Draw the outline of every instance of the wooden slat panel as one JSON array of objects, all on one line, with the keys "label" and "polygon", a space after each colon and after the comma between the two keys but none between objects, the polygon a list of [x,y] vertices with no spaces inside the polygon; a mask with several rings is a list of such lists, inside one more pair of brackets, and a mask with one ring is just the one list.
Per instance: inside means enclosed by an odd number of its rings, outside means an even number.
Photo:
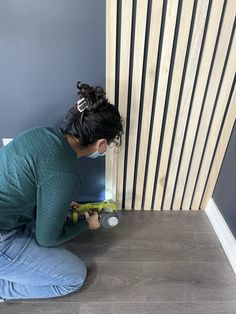
[{"label": "wooden slat panel", "polygon": [[[120,85],[119,92],[119,111],[125,122],[124,129],[126,129],[127,108],[128,104],[129,73],[131,37],[132,13],[133,4],[132,6],[132,0],[127,0],[122,2],[121,23],[121,27],[120,60],[120,72],[119,76],[120,80],[119,85]],[[123,143],[118,154],[117,169],[120,169],[117,172],[117,204],[118,208],[122,208],[123,187],[124,173],[124,162],[126,141],[126,137],[124,135],[123,139]]]},{"label": "wooden slat panel", "polygon": [[210,166],[216,144],[220,128],[224,114],[227,103],[227,101],[230,92],[229,87],[232,84],[235,73],[236,67],[236,36],[234,32],[234,38],[226,68],[226,70],[217,103],[217,105],[207,141],[206,148],[204,154],[196,187],[191,208],[197,210],[195,209],[199,209],[201,200]]},{"label": "wooden slat panel", "polygon": [[234,82],[234,88],[233,93],[227,114],[225,119],[224,124],[219,142],[214,158],[211,169],[210,173],[204,193],[200,207],[201,209],[205,209],[211,196],[213,195],[213,193],[218,176],[224,157],[233,127],[235,122],[236,116],[236,93],[235,80]]},{"label": "wooden slat panel", "polygon": [[176,130],[175,138],[174,142],[173,153],[171,159],[169,175],[167,181],[166,191],[163,208],[165,210],[169,210],[171,207],[171,202],[173,194],[174,186],[175,181],[177,173],[177,169],[181,151],[184,133],[190,105],[191,95],[193,87],[195,75],[196,75],[197,63],[201,46],[202,38],[204,30],[205,23],[208,4],[208,1],[199,1],[197,7],[196,18],[195,20],[190,51],[187,68],[180,108],[178,120],[178,126]]},{"label": "wooden slat panel", "polygon": [[182,209],[190,209],[193,192],[197,176],[202,155],[205,141],[207,134],[207,130],[209,125],[212,112],[219,84],[220,78],[223,68],[224,61],[226,56],[227,50],[229,43],[233,22],[235,15],[235,0],[229,0],[226,7],[225,16],[223,23],[218,46],[209,85],[208,88],[204,107],[197,137],[196,143],[194,149],[193,156],[189,173],[186,189],[187,192],[184,195]]},{"label": "wooden slat panel", "polygon": [[183,2],[180,24],[179,29],[179,35],[177,41],[176,52],[173,71],[170,94],[169,100],[168,109],[166,120],[166,126],[164,134],[163,144],[158,175],[156,193],[156,199],[155,208],[159,209],[161,206],[164,190],[165,180],[167,173],[168,160],[171,149],[171,142],[173,134],[174,126],[176,115],[179,95],[180,91],[181,83],[181,76],[183,75],[184,65],[190,28],[192,12],[193,10],[194,0]]},{"label": "wooden slat panel", "polygon": [[201,105],[203,102],[207,81],[210,69],[211,62],[213,55],[214,49],[216,42],[217,32],[219,27],[224,1],[220,0],[212,3],[211,11],[209,21],[202,57],[199,70],[199,75],[196,84],[195,92],[193,100],[192,109],[189,122],[189,126],[187,130],[186,138],[185,143],[183,150],[182,159],[180,167],[179,174],[177,182],[173,205],[173,210],[177,210],[181,208],[181,203],[184,191],[184,188],[187,176],[191,155],[193,148],[195,135],[196,135],[199,118],[202,107]]},{"label": "wooden slat panel", "polygon": [[[117,17],[116,0],[106,0],[106,41],[110,45],[106,45],[106,88],[107,96],[110,102],[114,105],[115,99],[115,76],[116,54],[116,21]],[[116,171],[117,167],[116,156],[112,151],[108,150],[106,156],[105,181],[105,195],[106,199],[112,199],[116,200]]]},{"label": "wooden slat panel", "polygon": [[165,101],[165,97],[167,86],[168,76],[170,64],[171,53],[171,49],[173,41],[175,22],[177,13],[178,1],[172,0],[174,1],[168,1],[166,15],[164,35],[161,58],[159,77],[157,94],[156,99],[156,109],[154,115],[153,130],[152,135],[150,156],[148,169],[147,182],[146,192],[145,199],[144,208],[150,209],[151,207],[155,176],[157,160],[160,140],[161,129],[163,121],[163,116]]},{"label": "wooden slat panel", "polygon": [[[224,67],[235,17],[235,0],[206,0],[202,1],[190,0],[177,1],[173,0],[158,1],[154,0],[107,0],[106,45],[106,89],[109,100],[114,104],[118,97],[118,108],[124,120],[125,135],[119,153],[108,151],[106,159],[106,198],[112,198],[117,201],[118,208],[133,209],[139,210],[164,209],[184,210],[204,208],[212,194],[236,115],[235,90],[229,106],[227,100],[232,93],[232,82],[235,71],[235,37],[228,62]],[[213,156],[217,146],[217,155]],[[118,20],[121,25],[117,30]],[[145,28],[150,26],[149,32]]]},{"label": "wooden slat panel", "polygon": [[[158,51],[158,45],[160,36],[161,16],[163,5],[163,1],[153,1],[152,3],[149,42],[147,60],[147,65],[145,86],[144,95],[144,106],[140,138],[140,148],[138,162],[137,177],[136,190],[135,203],[134,208],[137,210],[141,210],[143,194],[145,171],[149,136],[151,119],[152,108],[152,104],[156,72],[157,55]],[[148,209],[146,206],[144,209]]]}]

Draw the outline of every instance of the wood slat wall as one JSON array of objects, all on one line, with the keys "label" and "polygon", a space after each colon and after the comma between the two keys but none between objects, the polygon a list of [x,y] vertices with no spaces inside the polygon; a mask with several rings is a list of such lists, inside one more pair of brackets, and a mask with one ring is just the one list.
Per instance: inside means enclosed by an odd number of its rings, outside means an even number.
[{"label": "wood slat wall", "polygon": [[106,198],[113,198],[121,209],[150,210],[193,210],[204,209],[213,193],[214,189],[236,116],[235,81],[236,57],[236,43],[235,26],[236,0],[106,0],[106,89],[109,100],[117,106],[123,118],[125,132],[122,145],[117,151],[109,151],[106,158]]}]

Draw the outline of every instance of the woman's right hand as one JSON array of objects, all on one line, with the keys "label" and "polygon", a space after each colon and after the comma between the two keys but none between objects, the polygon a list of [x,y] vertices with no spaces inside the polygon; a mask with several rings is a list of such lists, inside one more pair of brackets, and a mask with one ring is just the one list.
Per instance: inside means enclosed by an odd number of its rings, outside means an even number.
[{"label": "woman's right hand", "polygon": [[88,229],[93,230],[97,230],[100,226],[99,216],[98,213],[95,212],[94,214],[90,216],[87,220],[89,224],[89,225]]}]

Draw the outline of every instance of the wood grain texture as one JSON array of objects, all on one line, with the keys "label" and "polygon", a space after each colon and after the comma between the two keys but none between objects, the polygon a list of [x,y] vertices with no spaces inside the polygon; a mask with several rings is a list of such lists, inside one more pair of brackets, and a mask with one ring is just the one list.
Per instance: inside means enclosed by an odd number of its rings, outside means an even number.
[{"label": "wood grain texture", "polygon": [[188,39],[189,33],[190,32],[191,18],[193,13],[194,1],[184,1],[183,3],[179,29],[179,33],[177,43],[175,55],[173,72],[171,85],[172,87],[170,91],[168,109],[166,120],[166,126],[165,131],[163,137],[163,146],[162,146],[160,162],[155,199],[155,208],[161,209],[162,202],[166,180],[167,174],[168,160],[170,155],[171,149],[171,145],[176,117],[179,97],[181,85],[181,79],[183,76],[184,64],[186,56]]},{"label": "wood grain texture", "polygon": [[[206,18],[208,3],[208,1],[199,1],[196,10],[196,14],[192,37],[187,66],[183,90],[180,106],[179,114],[178,119],[178,127],[177,127],[173,145],[173,152],[171,156],[170,165],[169,175],[167,180],[166,187],[166,191],[163,206],[163,210],[168,210],[171,208],[171,204],[174,188],[175,181],[177,174],[178,167],[183,141],[188,115],[190,108],[190,104],[192,92],[194,84],[194,80],[196,72],[199,56]],[[193,180],[190,184],[194,185]]]},{"label": "wood grain texture", "polygon": [[112,230],[88,231],[67,243],[66,247],[80,257],[87,264],[88,274],[84,286],[78,291],[62,298],[35,300],[13,301],[0,305],[0,313],[8,314],[13,313],[23,314],[34,313],[56,314],[63,313],[135,313],[142,313],[185,314],[193,313],[206,314],[210,313],[231,314],[235,313],[236,307],[236,277],[207,218],[205,212],[187,211],[165,211],[159,212],[149,211],[126,211],[123,215],[120,224]]},{"label": "wood grain texture", "polygon": [[[199,77],[202,78],[197,80],[195,88],[195,92],[192,104],[192,108],[189,120],[189,126],[187,130],[186,135],[185,143],[183,149],[182,156],[182,160],[180,166],[179,174],[176,185],[176,189],[172,209],[176,210],[180,209],[184,190],[183,188],[185,184],[187,178],[188,170],[190,164],[191,154],[194,147],[194,141],[196,133],[202,107],[205,92],[212,59],[215,45],[216,45],[217,33],[220,25],[220,21],[222,13],[224,1],[220,0],[221,1],[213,1],[212,4],[206,36],[204,47],[202,54],[201,62],[199,66]],[[183,209],[189,209],[187,208],[181,208]]]},{"label": "wood grain texture", "polygon": [[121,27],[120,50],[120,58],[119,79],[119,111],[124,121],[124,127],[125,133],[123,137],[123,143],[117,156],[117,174],[116,183],[117,187],[116,192],[117,205],[120,210],[122,207],[123,190],[124,178],[124,169],[125,155],[126,137],[127,117],[128,97],[128,89],[130,61],[131,34],[132,20],[132,13],[133,5],[132,0],[127,0],[121,9]]},{"label": "wood grain texture", "polygon": [[58,304],[54,303],[40,303],[36,302],[32,303],[23,303],[11,304],[10,306],[2,305],[2,313],[0,308],[0,313],[9,314],[60,314],[112,314],[177,314],[187,314],[191,313],[198,314],[235,314],[236,305],[236,301],[221,302],[223,301],[214,302],[210,302],[178,302],[164,303],[146,302],[148,303],[135,302],[123,303],[125,302],[116,303],[100,302],[82,303],[78,304],[77,302],[59,302]]},{"label": "wood grain texture", "polygon": [[133,66],[132,81],[131,92],[130,114],[130,128],[132,131],[129,136],[127,170],[126,190],[125,207],[127,209],[132,209],[132,203],[134,172],[135,161],[137,141],[137,134],[139,119],[139,106],[141,94],[141,88],[142,76],[143,64],[144,50],[146,25],[147,11],[147,0],[138,0],[137,3],[136,15],[134,47]]},{"label": "wood grain texture", "polygon": [[207,205],[208,200],[213,193],[214,189],[223,160],[230,137],[231,133],[233,129],[236,118],[236,87],[234,86],[233,94],[231,99],[230,102],[229,109],[226,116],[225,123],[224,123],[221,135],[213,161],[212,168],[211,166],[209,177],[204,193],[203,198],[201,202],[201,209],[205,209]]},{"label": "wood grain texture", "polygon": [[230,90],[227,86],[232,86],[236,70],[236,34],[234,33],[233,41],[228,60],[227,59],[226,70],[222,79],[223,79],[221,87],[217,101],[216,106],[211,125],[209,134],[207,140],[202,162],[192,202],[192,209],[199,209],[202,196],[206,182],[211,163],[219,134],[224,115],[225,109],[229,98]]},{"label": "wood grain texture", "polygon": [[[113,39],[116,38],[116,29],[117,11],[115,6],[116,2],[115,0],[106,0],[106,42],[109,42],[109,45],[106,45],[106,90],[107,96],[110,102],[110,103],[114,104],[115,100],[115,76],[116,54],[116,41]],[[111,199],[116,200],[116,183],[117,173],[116,171],[117,167],[117,163],[116,154],[108,149],[106,156],[105,171],[105,190],[106,196],[105,194],[106,199]]]},{"label": "wood grain texture", "polygon": [[[233,0],[227,2],[221,31],[219,41],[213,66],[211,74],[209,78],[209,84],[208,88],[206,92],[205,104],[203,108],[202,117],[200,122],[195,145],[194,147],[193,156],[191,163],[190,169],[186,186],[187,193],[184,194],[183,201],[182,209],[189,209],[191,206],[191,202],[198,173],[201,160],[203,153],[204,145],[207,135],[209,125],[213,111],[217,93],[223,69],[224,63],[229,45],[232,28],[234,22],[235,16],[235,1]],[[223,106],[226,107],[226,101]],[[194,205],[193,209],[197,209]],[[228,86],[229,91],[231,86]]]},{"label": "wood grain texture", "polygon": [[[170,66],[171,53],[171,49],[173,41],[175,27],[175,23],[177,16],[178,1],[168,1],[166,10],[166,14],[163,43],[161,54],[160,67],[158,77],[158,86],[156,98],[156,109],[154,113],[153,126],[153,130],[151,140],[151,146],[147,176],[147,182],[145,198],[144,208],[150,209],[152,205],[152,198],[154,186],[154,182],[156,174],[156,168],[159,149],[161,132],[163,122],[163,117],[165,105],[165,98],[167,87],[169,70]],[[155,209],[161,209],[154,206]]]},{"label": "wood grain texture", "polygon": [[144,185],[145,169],[147,160],[148,140],[149,136],[151,119],[152,109],[152,104],[154,93],[154,87],[156,71],[157,61],[158,45],[160,38],[161,16],[163,5],[163,1],[153,1],[152,4],[151,13],[150,30],[148,51],[147,60],[146,76],[144,94],[144,108],[142,118],[141,131],[139,140],[139,144],[141,148],[139,152],[137,174],[137,180],[135,194],[135,204],[134,206],[136,210],[141,210],[142,206],[142,202]]},{"label": "wood grain texture", "polygon": [[[207,182],[212,156],[218,140],[217,131],[223,119],[232,82],[229,71],[235,71],[235,61],[232,55],[224,68],[236,12],[235,0],[203,1],[183,0],[141,1],[121,0],[115,3],[110,1],[107,2],[114,6],[120,19],[120,50],[116,47],[116,58],[118,58],[119,84],[110,79],[115,72],[107,66],[107,88],[119,94],[118,106],[125,123],[125,134],[123,144],[119,153],[115,155],[107,167],[107,182],[113,182],[113,198],[117,200],[118,209],[153,210],[193,210],[204,209],[202,200],[204,194],[204,204],[207,204],[215,185],[215,180]],[[112,38],[111,34],[115,21],[111,21],[112,26],[107,35],[108,64],[116,41],[116,33]],[[121,3],[121,10],[117,10],[117,3]],[[215,120],[211,124],[211,118],[215,113]],[[204,186],[208,186],[208,192],[204,193]],[[219,167],[214,164],[217,168],[211,171],[219,172]],[[109,10],[106,19],[111,20]],[[226,76],[221,84],[221,76]],[[209,149],[205,151],[206,144]]]}]

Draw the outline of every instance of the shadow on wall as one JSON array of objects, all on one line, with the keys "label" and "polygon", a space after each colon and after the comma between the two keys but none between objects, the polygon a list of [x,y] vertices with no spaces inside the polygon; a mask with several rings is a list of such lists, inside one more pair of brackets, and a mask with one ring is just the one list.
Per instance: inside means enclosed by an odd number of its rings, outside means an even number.
[{"label": "shadow on wall", "polygon": [[95,159],[84,157],[80,157],[82,158],[78,158],[77,164],[81,175],[81,186],[76,196],[76,200],[79,202],[94,202],[101,201],[105,200],[105,188],[104,190],[105,183],[105,175],[104,177],[105,169],[105,157],[100,157]]}]

